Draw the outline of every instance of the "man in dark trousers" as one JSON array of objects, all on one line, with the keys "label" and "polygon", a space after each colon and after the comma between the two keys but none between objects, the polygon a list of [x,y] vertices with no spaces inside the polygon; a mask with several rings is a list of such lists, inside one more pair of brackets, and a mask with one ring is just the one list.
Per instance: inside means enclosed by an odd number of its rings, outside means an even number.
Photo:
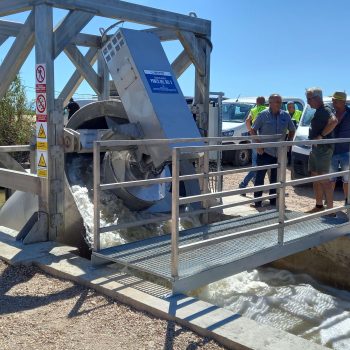
[{"label": "man in dark trousers", "polygon": [[[338,123],[334,130],[334,138],[350,138],[350,108],[346,104],[347,96],[345,92],[335,92],[332,97],[332,103],[335,111],[335,115],[337,119]],[[349,169],[349,156],[350,158],[349,149],[350,144],[346,143],[339,143],[334,145],[335,146],[332,158],[331,165],[331,171],[335,172],[339,171],[339,167],[343,171]],[[347,174],[342,176],[343,184],[343,188],[345,199],[345,204],[347,204],[348,186],[349,176]],[[332,178],[332,185],[333,191],[335,187],[336,178]]]},{"label": "man in dark trousers", "polygon": [[69,104],[64,108],[67,109],[68,113],[68,121],[74,113],[80,109],[80,108],[79,104],[75,102],[73,98],[70,98],[70,100]]},{"label": "man in dark trousers", "polygon": [[[288,130],[288,140],[292,140],[295,133],[295,126],[291,119],[290,115],[285,111],[281,109],[282,103],[282,97],[276,93],[269,96],[269,108],[261,112],[255,121],[251,130],[251,135],[281,135],[281,141],[283,141]],[[277,148],[257,148],[257,165],[260,166],[269,165],[278,163],[277,154]],[[255,181],[255,186],[260,186],[264,184],[264,180],[267,170],[267,169],[257,171]],[[277,183],[277,169],[273,168],[271,171],[270,183]],[[258,201],[252,205],[256,208],[262,207],[262,202]],[[258,191],[254,193],[254,197],[257,198],[262,196],[262,191]],[[275,206],[276,204],[276,198],[270,200],[270,205]],[[271,189],[269,192],[270,196],[276,193],[276,189]],[[272,137],[271,140],[264,140],[264,142],[279,141]]]}]

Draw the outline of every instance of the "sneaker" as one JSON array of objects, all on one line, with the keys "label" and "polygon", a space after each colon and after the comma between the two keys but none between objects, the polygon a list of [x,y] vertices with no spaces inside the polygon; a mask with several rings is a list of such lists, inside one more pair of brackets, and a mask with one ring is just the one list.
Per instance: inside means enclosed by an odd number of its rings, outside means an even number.
[{"label": "sneaker", "polygon": [[337,216],[337,214],[335,213],[332,213],[324,215],[324,217],[329,218],[336,218]]},{"label": "sneaker", "polygon": [[[240,183],[239,185],[239,189],[243,189],[247,187],[246,185],[245,187],[243,183]],[[241,193],[240,196],[246,197],[248,195],[245,193]]]},{"label": "sneaker", "polygon": [[324,206],[320,207],[315,206],[315,207],[305,212],[306,213],[310,214],[319,212],[325,210],[325,207]]},{"label": "sneaker", "polygon": [[260,203],[258,202],[259,203],[254,203],[250,204],[250,207],[255,208],[262,208],[262,205],[260,201]]}]

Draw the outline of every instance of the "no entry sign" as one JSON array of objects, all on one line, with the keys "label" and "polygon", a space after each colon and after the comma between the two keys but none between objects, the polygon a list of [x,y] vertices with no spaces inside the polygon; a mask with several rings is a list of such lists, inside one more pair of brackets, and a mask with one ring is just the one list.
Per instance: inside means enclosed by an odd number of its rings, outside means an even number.
[{"label": "no entry sign", "polygon": [[41,84],[46,84],[46,65],[42,64],[38,64],[37,66],[36,64],[36,83]]}]

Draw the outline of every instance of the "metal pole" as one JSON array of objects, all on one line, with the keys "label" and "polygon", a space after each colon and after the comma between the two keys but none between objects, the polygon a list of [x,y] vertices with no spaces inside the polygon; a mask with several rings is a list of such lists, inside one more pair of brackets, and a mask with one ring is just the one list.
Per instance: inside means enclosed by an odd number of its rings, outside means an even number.
[{"label": "metal pole", "polygon": [[171,272],[174,279],[178,279],[179,250],[179,165],[180,167],[179,156],[180,154],[178,148],[173,148],[172,153],[172,207],[171,230]]},{"label": "metal pole", "polygon": [[278,172],[278,182],[280,182],[282,186],[277,190],[278,195],[277,200],[278,198],[279,221],[281,225],[278,229],[278,243],[283,245],[284,241],[284,231],[285,209],[285,195],[286,179],[287,157],[288,146],[284,146],[278,148],[278,161],[279,165]]},{"label": "metal pole", "polygon": [[94,197],[93,202],[94,200],[94,224],[93,229],[94,239],[93,250],[97,253],[100,249],[100,145],[98,142],[94,142],[93,151],[93,179],[94,185],[93,189],[94,189],[93,193]]},{"label": "metal pole", "polygon": [[[221,137],[222,135],[222,99],[224,94],[219,92],[218,97],[218,136]],[[218,192],[221,192],[223,187],[223,177],[222,175],[217,177],[217,188]],[[222,153],[222,151],[218,151],[217,156],[217,171],[221,171]],[[222,145],[222,141],[217,144]]]},{"label": "metal pole", "polygon": [[[209,170],[209,151],[205,151],[204,153],[203,160],[204,164],[203,165],[203,172],[205,176],[204,175],[203,182],[203,187],[202,192],[203,194],[211,192],[209,190],[209,176],[208,178]],[[208,211],[209,205],[209,200],[205,200],[204,203],[204,207],[206,210],[207,211],[203,214],[202,221],[203,219],[203,224],[206,225],[208,224],[209,215]]]},{"label": "metal pole", "polygon": [[[346,211],[349,222],[350,220],[350,205],[349,207],[350,201],[350,188],[349,184],[350,174],[350,168],[349,166],[348,177],[349,177],[348,180],[348,185],[347,198],[346,196],[347,200],[347,203],[348,207]],[[350,143],[349,145],[349,162],[350,162]],[[349,165],[350,163],[348,163]]]}]

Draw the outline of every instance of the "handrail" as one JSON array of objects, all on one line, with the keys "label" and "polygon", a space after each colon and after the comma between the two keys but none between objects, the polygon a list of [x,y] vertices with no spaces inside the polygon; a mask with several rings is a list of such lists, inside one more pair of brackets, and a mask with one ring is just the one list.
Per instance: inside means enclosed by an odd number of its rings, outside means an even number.
[{"label": "handrail", "polygon": [[[343,171],[293,180],[286,180],[287,152],[288,148],[293,145],[311,145],[345,143],[350,143],[350,139],[345,138],[339,139],[306,140],[296,141],[271,141],[271,136],[253,137],[221,137],[213,138],[136,140],[110,140],[94,142],[94,235],[95,239],[94,250],[100,250],[99,237],[101,233],[108,232],[112,230],[127,228],[171,219],[171,272],[174,279],[178,278],[179,254],[183,252],[243,236],[256,234],[265,230],[278,229],[278,243],[284,245],[284,228],[305,220],[310,220],[327,214],[334,213],[344,208],[350,210],[350,205],[325,210],[321,212],[292,219],[286,220],[284,215],[285,207],[285,187],[292,186],[328,179],[349,173],[350,171]],[[179,219],[186,216],[203,214],[205,219],[209,212],[216,211],[235,206],[260,201],[265,199],[277,199],[279,210],[278,222],[251,230],[245,230],[181,246],[179,244]],[[172,182],[172,206],[171,215],[164,215],[138,221],[100,227],[100,216],[99,205],[100,191],[121,188],[149,185]],[[161,145],[170,143],[172,147],[172,177],[168,177],[152,179],[105,184],[100,184],[100,152],[122,146],[149,145]],[[209,177],[239,173],[252,170],[256,171],[265,169],[278,169],[278,178],[276,183],[245,188],[207,193],[203,190],[201,194],[185,197],[180,197],[179,188],[179,182],[196,179],[204,179],[204,185]],[[208,153],[210,151],[268,148],[278,148],[277,164],[209,172],[208,164],[209,160]],[[204,170],[200,173],[180,176],[179,169],[180,156],[185,153],[197,153],[204,157]],[[252,192],[262,191],[276,189],[278,194],[259,197],[242,201],[243,202],[208,206],[208,200]],[[240,139],[252,141],[246,144],[198,145],[175,146],[175,144],[198,142],[223,141],[228,142]],[[204,208],[180,213],[179,206],[195,202],[204,202]],[[257,138],[262,142],[256,143]],[[281,137],[277,135],[276,139]]]},{"label": "handrail", "polygon": [[21,152],[25,152],[30,151],[34,148],[30,145],[12,145],[10,146],[0,146],[0,153],[4,153]]}]

